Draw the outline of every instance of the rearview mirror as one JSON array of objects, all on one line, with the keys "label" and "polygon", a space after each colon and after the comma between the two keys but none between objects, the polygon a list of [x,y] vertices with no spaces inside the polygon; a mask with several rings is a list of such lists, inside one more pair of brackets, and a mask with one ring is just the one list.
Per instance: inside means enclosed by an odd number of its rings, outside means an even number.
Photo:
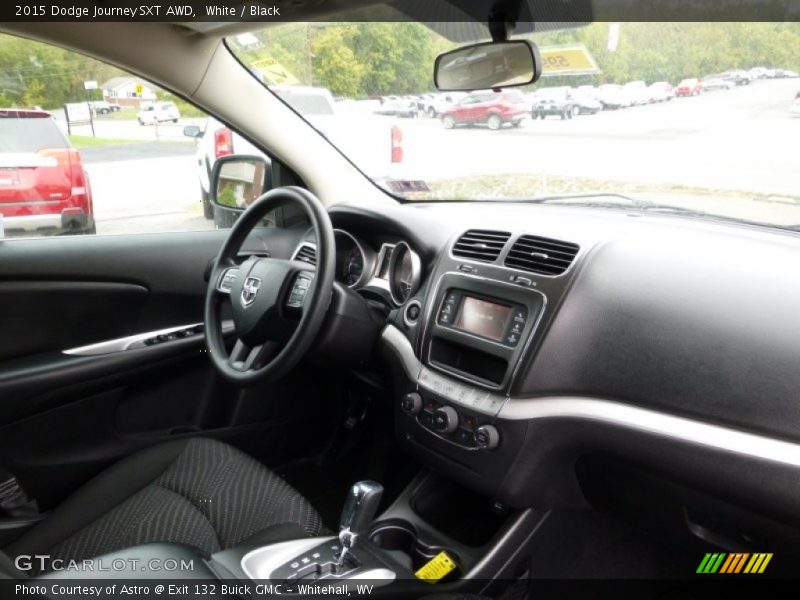
[{"label": "rearview mirror", "polygon": [[228,210],[242,211],[271,187],[271,168],[263,158],[258,156],[231,155],[217,159],[213,169],[211,179],[212,201],[215,206],[224,208]]},{"label": "rearview mirror", "polygon": [[481,89],[520,86],[529,84],[537,81],[542,71],[542,63],[538,49],[532,42],[525,40],[511,40],[500,42],[488,42],[462,47],[439,55],[436,59],[434,69],[434,81],[437,88],[444,91],[467,91]]}]

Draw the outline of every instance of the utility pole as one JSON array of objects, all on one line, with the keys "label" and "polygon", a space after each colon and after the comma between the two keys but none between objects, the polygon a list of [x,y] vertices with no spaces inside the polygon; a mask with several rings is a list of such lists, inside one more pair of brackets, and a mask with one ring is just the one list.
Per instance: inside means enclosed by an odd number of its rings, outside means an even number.
[{"label": "utility pole", "polygon": [[306,33],[306,43],[307,47],[306,60],[306,78],[309,86],[313,86],[313,67],[312,40],[311,25],[307,21],[305,25]]}]

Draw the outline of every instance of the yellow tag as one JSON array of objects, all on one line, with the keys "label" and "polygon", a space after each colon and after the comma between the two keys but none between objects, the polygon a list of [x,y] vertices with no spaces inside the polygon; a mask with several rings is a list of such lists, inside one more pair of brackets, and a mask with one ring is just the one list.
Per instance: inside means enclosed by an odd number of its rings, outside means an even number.
[{"label": "yellow tag", "polygon": [[455,563],[444,550],[433,558],[418,570],[415,574],[417,578],[424,580],[430,583],[434,583],[440,580],[457,567]]}]

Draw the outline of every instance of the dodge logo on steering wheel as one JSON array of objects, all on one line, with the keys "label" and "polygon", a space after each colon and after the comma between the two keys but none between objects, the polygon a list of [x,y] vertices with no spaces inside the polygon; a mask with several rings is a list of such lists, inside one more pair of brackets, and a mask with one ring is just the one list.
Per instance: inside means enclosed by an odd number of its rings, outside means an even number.
[{"label": "dodge logo on steering wheel", "polygon": [[244,308],[248,306],[254,302],[261,284],[261,279],[254,277],[248,277],[244,283],[241,294],[241,302]]}]

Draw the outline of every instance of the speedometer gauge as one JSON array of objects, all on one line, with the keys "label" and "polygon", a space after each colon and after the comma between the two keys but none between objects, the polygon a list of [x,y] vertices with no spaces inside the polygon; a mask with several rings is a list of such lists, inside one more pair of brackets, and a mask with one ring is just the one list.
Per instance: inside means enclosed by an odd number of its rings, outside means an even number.
[{"label": "speedometer gauge", "polygon": [[336,249],[336,280],[354,289],[362,287],[370,278],[375,268],[376,257],[374,252],[368,245],[363,243],[350,233],[340,229],[335,229],[334,234]]},{"label": "speedometer gauge", "polygon": [[364,258],[359,247],[353,246],[344,258],[341,276],[343,281],[349,286],[353,286],[358,283],[362,276],[364,268]]},{"label": "speedometer gauge", "polygon": [[403,304],[416,292],[419,287],[421,276],[421,262],[419,256],[403,241],[397,243],[393,252],[389,268],[389,279],[390,293],[395,303],[399,305]]}]

